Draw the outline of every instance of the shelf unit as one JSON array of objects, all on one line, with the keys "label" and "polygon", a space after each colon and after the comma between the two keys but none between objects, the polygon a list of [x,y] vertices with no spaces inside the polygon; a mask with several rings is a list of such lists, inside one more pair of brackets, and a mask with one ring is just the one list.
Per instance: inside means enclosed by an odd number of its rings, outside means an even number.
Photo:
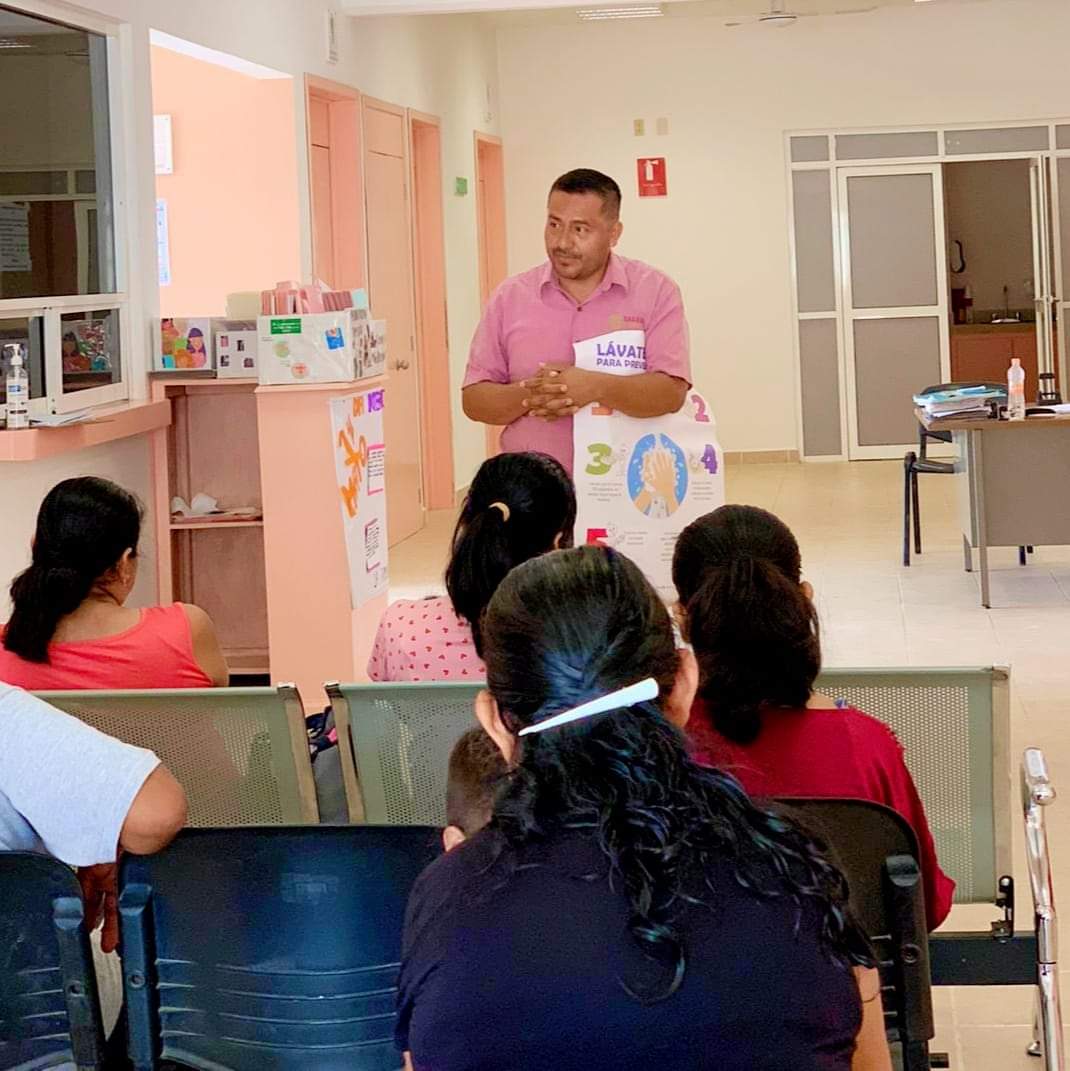
[{"label": "shelf unit", "polygon": [[[261,386],[254,380],[223,380],[194,376],[153,376],[152,397],[172,410],[172,425],[153,432],[154,512],[157,541],[158,601],[189,600],[205,608],[216,624],[233,677],[255,675],[298,684],[307,710],[327,703],[323,686],[328,680],[363,681],[378,621],[388,602],[385,593],[356,610],[351,608],[346,553],[330,419],[330,400],[386,385],[382,377],[347,383]],[[170,501],[177,494],[187,500],[199,490],[214,496],[224,508],[259,506],[263,518],[178,523],[171,516]]]},{"label": "shelf unit", "polygon": [[218,499],[221,508],[263,507],[258,444],[256,381],[161,377],[153,380],[153,397],[170,402],[173,422],[154,444],[156,453],[159,598],[164,603],[177,600],[202,606],[214,622],[233,677],[270,675],[263,520],[250,518],[221,521],[174,522],[171,517],[170,502],[175,495],[190,501],[193,495],[202,491]]}]

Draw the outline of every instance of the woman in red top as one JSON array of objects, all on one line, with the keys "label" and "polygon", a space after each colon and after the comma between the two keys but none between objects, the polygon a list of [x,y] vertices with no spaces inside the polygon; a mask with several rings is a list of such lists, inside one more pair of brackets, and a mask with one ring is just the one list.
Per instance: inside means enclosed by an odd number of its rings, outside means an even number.
[{"label": "woman in red top", "polygon": [[759,797],[814,797],[867,799],[889,806],[909,821],[918,839],[929,927],[935,929],[949,913],[955,883],[941,871],[924,810],[895,735],[883,722],[812,691],[820,666],[819,629],[811,585],[802,579],[799,546],[789,529],[775,516],[757,507],[729,505],[697,519],[682,532],[675,549],[673,571],[683,631],[699,662],[702,684],[688,726],[697,760],[734,773],[750,794]]},{"label": "woman in red top", "polygon": [[13,613],[4,631],[0,657],[0,680],[29,690],[187,688],[227,685],[227,668],[211,620],[199,607],[178,603],[138,610],[124,606],[136,580],[141,511],[137,498],[109,481],[92,476],[63,481],[49,492],[39,509],[30,565],[11,585]]}]

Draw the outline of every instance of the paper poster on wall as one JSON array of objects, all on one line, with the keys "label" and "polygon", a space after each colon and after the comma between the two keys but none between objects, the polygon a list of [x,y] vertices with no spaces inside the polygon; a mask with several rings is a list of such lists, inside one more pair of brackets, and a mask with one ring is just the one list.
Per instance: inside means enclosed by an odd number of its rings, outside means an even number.
[{"label": "paper poster on wall", "polygon": [[160,175],[169,175],[173,173],[173,158],[172,119],[170,114],[158,114],[153,116],[154,138],[154,152],[155,174]]},{"label": "paper poster on wall", "polygon": [[0,207],[0,271],[27,272],[32,270],[29,240],[29,205],[14,203],[2,203]]},{"label": "paper poster on wall", "polygon": [[388,589],[385,469],[385,447],[383,429],[384,389],[380,389],[330,400],[333,453],[350,578],[351,605],[355,610]]},{"label": "paper poster on wall", "polygon": [[171,269],[169,247],[169,231],[167,203],[165,199],[156,199],[156,240],[158,267],[158,285],[166,286],[171,284]]},{"label": "paper poster on wall", "polygon": [[[589,406],[574,416],[575,480],[578,504],[575,543],[597,543],[614,547],[636,562],[665,599],[676,598],[671,578],[672,553],[679,533],[693,520],[725,503],[722,455],[710,409],[699,393],[691,390],[680,412],[650,419],[633,418],[603,407]],[[642,330],[623,330],[573,344],[578,368],[632,376],[646,371],[645,336]]]}]

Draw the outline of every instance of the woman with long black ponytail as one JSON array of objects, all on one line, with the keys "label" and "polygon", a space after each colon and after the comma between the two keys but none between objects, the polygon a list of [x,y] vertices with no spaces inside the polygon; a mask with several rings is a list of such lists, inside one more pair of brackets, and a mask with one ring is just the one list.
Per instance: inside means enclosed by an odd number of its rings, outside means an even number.
[{"label": "woman with long black ponytail", "polygon": [[751,794],[761,797],[821,797],[869,799],[897,810],[913,826],[919,845],[929,927],[934,930],[948,915],[955,885],[940,869],[924,809],[895,735],[884,723],[813,690],[821,665],[818,619],[811,585],[803,579],[799,546],[791,530],[773,514],[753,506],[727,505],[696,520],[681,533],[674,552],[673,576],[684,634],[695,652],[701,675],[699,695],[688,726],[698,760],[733,772]]},{"label": "woman with long black ponytail", "polygon": [[88,476],[64,480],[49,491],[39,508],[29,565],[11,584],[12,615],[1,633],[0,681],[32,690],[168,688],[222,686],[228,683],[227,667],[210,618],[200,607],[181,603],[137,609],[126,605],[136,583],[142,510],[134,495],[106,479]]},{"label": "woman with long black ponytail", "polygon": [[501,454],[484,461],[475,475],[456,522],[445,577],[446,595],[393,602],[380,621],[368,667],[369,678],[378,681],[474,681],[483,679],[481,615],[502,579],[517,565],[556,547],[571,547],[576,505],[573,483],[564,468],[548,455],[531,452]]},{"label": "woman with long black ponytail", "polygon": [[499,585],[482,619],[488,686],[477,702],[477,717],[511,766],[487,827],[427,869],[410,899],[400,981],[398,1042],[415,1071],[593,1071],[855,1071],[890,1068],[878,986],[867,943],[847,913],[845,881],[810,839],[785,819],[755,806],[731,777],[691,762],[682,733],[698,681],[693,658],[677,649],[667,610],[634,564],[613,550],[585,547],[547,554],[515,568]]}]

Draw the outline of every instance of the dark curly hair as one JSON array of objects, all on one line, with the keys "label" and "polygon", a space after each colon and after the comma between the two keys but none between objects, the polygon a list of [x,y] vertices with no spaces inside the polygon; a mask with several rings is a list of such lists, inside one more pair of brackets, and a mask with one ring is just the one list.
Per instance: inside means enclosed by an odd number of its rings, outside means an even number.
[{"label": "dark curly hair", "polygon": [[[611,884],[622,890],[629,904],[628,931],[648,959],[664,969],[664,984],[642,991],[621,979],[633,998],[647,1003],[671,996],[681,985],[687,966],[687,940],[680,921],[686,907],[717,898],[709,876],[714,862],[727,860],[738,883],[757,897],[791,897],[800,911],[817,917],[828,953],[844,964],[871,964],[867,941],[848,914],[846,882],[813,841],[784,817],[753,805],[734,778],[691,762],[682,733],[661,714],[660,699],[520,738],[515,768],[498,795],[491,825],[508,880],[509,862],[525,844],[572,830],[593,835],[607,860]],[[513,733],[552,714],[648,677],[656,679],[661,698],[672,692],[679,660],[667,610],[637,567],[622,555],[606,548],[588,546],[544,555],[511,571],[492,598],[484,620],[488,688],[498,704],[503,721]]]},{"label": "dark curly hair", "polygon": [[801,586],[801,560],[797,541],[786,525],[774,515],[751,505],[727,505],[692,522],[680,535],[674,553],[673,578],[685,616],[684,635],[694,650],[701,672],[701,691],[717,731],[738,744],[749,744],[760,735],[763,708],[806,706],[821,666],[819,626],[815,607]]}]

